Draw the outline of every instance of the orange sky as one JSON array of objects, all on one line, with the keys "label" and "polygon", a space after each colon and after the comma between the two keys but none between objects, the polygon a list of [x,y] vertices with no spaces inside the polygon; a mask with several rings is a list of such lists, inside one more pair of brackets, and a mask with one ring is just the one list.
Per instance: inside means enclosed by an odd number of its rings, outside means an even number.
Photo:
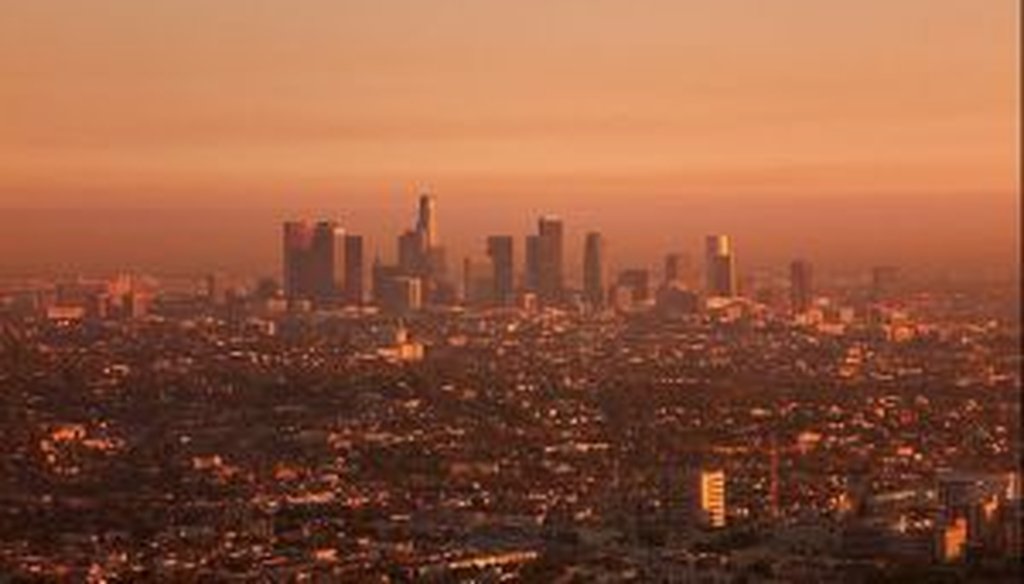
[{"label": "orange sky", "polygon": [[[0,208],[99,208],[127,204],[146,207],[345,207],[345,201],[430,188],[443,196],[448,210],[478,195],[515,195],[539,211],[552,196],[587,204],[626,205],[631,196],[678,197],[863,197],[884,205],[887,197],[958,196],[968,206],[1011,209],[1018,188],[1018,1],[1012,0],[431,0],[34,0],[4,3],[0,11]],[[1016,223],[1010,219],[1000,241],[1013,240]]]},{"label": "orange sky", "polygon": [[611,177],[629,191],[629,178],[646,185],[733,191],[929,191],[934,190],[1013,191],[1017,172],[1017,2],[1013,0],[862,0],[854,3],[813,0],[506,0],[217,0],[37,0],[5,4],[0,24],[0,186],[4,205],[75,199],[68,186],[113,192],[159,186],[165,198],[174,187],[223,193],[328,187],[370,189],[399,184],[429,184],[442,191],[459,192],[476,183],[598,182]]}]

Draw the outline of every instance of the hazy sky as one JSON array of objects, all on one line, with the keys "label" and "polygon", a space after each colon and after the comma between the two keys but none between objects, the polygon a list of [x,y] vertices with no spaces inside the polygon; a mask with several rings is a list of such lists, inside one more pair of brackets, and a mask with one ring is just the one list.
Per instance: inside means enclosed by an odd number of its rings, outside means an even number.
[{"label": "hazy sky", "polygon": [[[401,213],[394,224],[409,221],[407,208],[417,190],[428,187],[443,198],[449,234],[470,246],[490,229],[528,229],[533,214],[553,206],[603,229],[666,222],[663,211],[707,210],[709,225],[686,223],[692,234],[664,234],[625,245],[646,252],[668,239],[696,242],[704,230],[749,228],[748,240],[778,245],[779,256],[804,243],[785,234],[807,232],[816,245],[852,250],[854,232],[829,236],[849,224],[835,217],[862,206],[880,217],[898,217],[891,243],[939,257],[943,240],[963,257],[1001,250],[1012,259],[1016,245],[1019,143],[1018,9],[1016,0],[437,0],[8,0],[0,4],[0,209],[54,209],[54,222],[24,223],[24,211],[0,215],[2,257],[70,258],[136,246],[130,235],[109,227],[88,237],[86,223],[114,208],[219,209],[207,218],[256,207],[283,213],[313,211],[349,214],[365,231],[376,230],[381,209]],[[235,226],[208,240],[211,257],[236,251],[237,243],[272,226]],[[164,235],[167,257],[197,244],[187,221]],[[47,245],[11,236],[30,223]],[[787,223],[758,233],[759,216]],[[258,243],[270,263],[277,248],[273,241]],[[482,203],[501,197],[499,214]],[[153,233],[171,228],[151,217]],[[249,210],[236,217],[256,220]]]}]

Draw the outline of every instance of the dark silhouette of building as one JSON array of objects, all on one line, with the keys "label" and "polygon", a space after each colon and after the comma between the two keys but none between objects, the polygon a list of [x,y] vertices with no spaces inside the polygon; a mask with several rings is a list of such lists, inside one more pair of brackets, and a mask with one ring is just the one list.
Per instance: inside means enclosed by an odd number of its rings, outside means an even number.
[{"label": "dark silhouette of building", "polygon": [[504,306],[512,304],[515,298],[514,277],[514,240],[512,236],[490,236],[487,241],[487,253],[492,263],[493,285],[493,303]]},{"label": "dark silhouette of building", "polygon": [[606,293],[605,272],[605,242],[603,236],[596,232],[591,232],[586,235],[584,245],[584,263],[583,270],[584,298],[587,303],[595,307],[604,306]]},{"label": "dark silhouette of building", "polygon": [[336,292],[335,271],[335,262],[338,237],[343,237],[343,232],[334,222],[326,221],[314,223],[306,221],[289,221],[284,224],[283,235],[283,274],[285,296],[290,300],[310,300],[325,301],[331,299]]},{"label": "dark silhouette of building", "polygon": [[363,237],[358,235],[344,235],[344,266],[345,274],[343,286],[343,297],[348,304],[360,305],[365,301],[364,273],[365,269],[364,258]]},{"label": "dark silhouette of building", "polygon": [[339,251],[338,247],[344,236],[344,232],[335,222],[322,221],[315,224],[309,262],[312,271],[313,293],[311,299],[319,301],[328,301],[335,297],[336,291],[336,259]]},{"label": "dark silhouette of building", "polygon": [[556,304],[562,301],[564,289],[564,227],[561,219],[553,216],[543,216],[538,223],[538,255],[537,259],[538,275],[538,295],[542,303],[549,304]]},{"label": "dark silhouette of building", "polygon": [[422,194],[419,200],[419,208],[416,226],[416,230],[421,236],[424,248],[428,250],[438,247],[440,245],[437,227],[436,197],[428,194]]},{"label": "dark silhouette of building", "polygon": [[311,297],[314,285],[311,278],[312,274],[309,266],[310,262],[309,258],[313,240],[313,226],[310,222],[302,221],[290,221],[283,224],[283,279],[284,293],[288,299]]},{"label": "dark silhouette of building", "polygon": [[385,265],[376,259],[373,268],[373,294],[375,303],[385,312],[392,314],[404,314],[421,308],[423,297],[422,281],[419,277],[406,275],[399,266]]}]

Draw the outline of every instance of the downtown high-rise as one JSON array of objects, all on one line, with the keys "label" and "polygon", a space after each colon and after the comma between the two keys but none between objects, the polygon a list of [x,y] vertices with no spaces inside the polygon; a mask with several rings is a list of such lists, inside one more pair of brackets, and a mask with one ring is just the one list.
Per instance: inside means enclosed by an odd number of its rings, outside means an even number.
[{"label": "downtown high-rise", "polygon": [[605,239],[599,232],[590,232],[585,236],[584,247],[583,284],[583,293],[584,299],[591,307],[601,307],[605,302],[606,293],[605,272]]},{"label": "downtown high-rise", "polygon": [[512,304],[515,298],[514,275],[514,240],[513,236],[495,235],[487,238],[487,254],[491,261],[492,267],[492,301],[497,305],[506,306]]},{"label": "downtown high-rise", "polygon": [[564,224],[560,218],[548,215],[541,217],[538,223],[537,246],[536,252],[537,290],[538,296],[542,303],[549,304],[558,304],[563,300],[564,286]]},{"label": "downtown high-rise", "polygon": [[346,303],[353,305],[361,305],[365,299],[365,293],[364,276],[365,272],[364,243],[363,237],[359,235],[346,234],[344,238],[344,269],[343,296]]},{"label": "downtown high-rise", "polygon": [[737,293],[735,266],[735,258],[729,237],[725,235],[708,235],[705,240],[705,289],[708,296],[715,297],[734,297]]},{"label": "downtown high-rise", "polygon": [[340,240],[344,237],[344,232],[335,222],[323,221],[315,223],[307,221],[290,221],[283,224],[283,283],[286,297],[291,300],[309,300],[324,301],[334,297],[336,290],[337,254]]}]

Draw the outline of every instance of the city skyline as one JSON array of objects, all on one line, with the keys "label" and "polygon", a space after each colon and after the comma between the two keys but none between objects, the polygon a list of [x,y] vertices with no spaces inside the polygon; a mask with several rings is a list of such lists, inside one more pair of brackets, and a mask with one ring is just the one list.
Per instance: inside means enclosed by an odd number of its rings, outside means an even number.
[{"label": "city skyline", "polygon": [[[980,209],[954,199],[931,199],[926,207],[894,209],[849,198],[837,213],[813,198],[790,202],[816,217],[803,224],[791,220],[789,206],[726,204],[697,197],[660,200],[656,197],[634,197],[630,208],[649,208],[651,220],[637,224],[613,206],[571,206],[569,201],[555,198],[546,205],[510,200],[473,200],[441,194],[445,209],[443,228],[452,258],[479,254],[488,236],[495,233],[522,234],[535,230],[538,217],[548,214],[566,218],[566,260],[573,267],[583,261],[585,232],[596,229],[616,243],[607,263],[615,269],[639,265],[658,270],[663,253],[678,249],[699,258],[706,233],[728,233],[744,242],[744,261],[739,270],[779,270],[795,257],[805,257],[821,267],[821,273],[849,276],[883,263],[895,263],[929,278],[1014,278],[1019,272],[1019,239],[1015,201],[1005,200],[1005,208]],[[372,201],[372,197],[322,205],[297,205],[290,209],[148,209],[132,207],[91,211],[79,209],[13,210],[0,215],[1,275],[107,273],[127,270],[177,274],[223,271],[255,277],[276,274],[282,257],[275,232],[282,221],[321,217],[365,238],[368,251],[389,259],[399,257],[394,236],[419,220],[409,209],[418,202],[416,191],[407,190]],[[992,241],[980,242],[969,231],[988,227]],[[581,273],[571,268],[566,275],[574,285],[582,285]],[[485,208],[493,211],[483,221],[478,213]],[[936,239],[932,230],[942,231],[944,239]],[[871,237],[863,237],[863,229],[871,229]]]},{"label": "city skyline", "polygon": [[0,581],[563,582],[1020,582],[1024,552],[1022,470],[1020,2],[1012,0],[27,0],[0,3],[0,516]]}]

